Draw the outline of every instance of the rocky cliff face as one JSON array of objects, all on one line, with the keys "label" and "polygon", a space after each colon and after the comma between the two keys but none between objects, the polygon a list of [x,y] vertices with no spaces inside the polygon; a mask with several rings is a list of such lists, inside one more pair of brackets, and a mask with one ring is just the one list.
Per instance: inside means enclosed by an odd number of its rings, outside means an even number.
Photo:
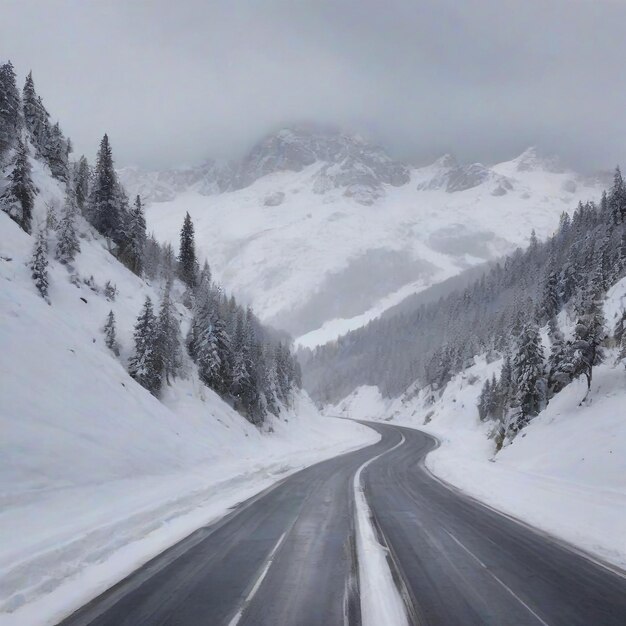
[{"label": "rocky cliff face", "polygon": [[445,155],[430,166],[421,169],[422,177],[417,186],[418,190],[443,190],[449,193],[453,193],[468,190],[483,184],[487,183],[493,196],[504,195],[513,188],[513,181],[508,178],[497,173],[480,163],[475,163],[461,166],[452,155]]},{"label": "rocky cliff face", "polygon": [[264,138],[239,162],[220,164],[214,161],[210,161],[199,167],[158,172],[143,172],[135,168],[126,168],[119,171],[123,183],[133,194],[138,193],[149,201],[168,201],[181,192],[192,188],[205,195],[246,188],[256,181],[270,174],[287,171],[300,172],[313,165],[312,180],[314,193],[324,194],[333,189],[343,190],[344,195],[364,204],[371,204],[385,194],[384,185],[401,186],[410,182],[410,171],[406,165],[390,158],[382,149],[367,142],[357,136],[335,131],[325,131],[304,127],[287,128]]}]

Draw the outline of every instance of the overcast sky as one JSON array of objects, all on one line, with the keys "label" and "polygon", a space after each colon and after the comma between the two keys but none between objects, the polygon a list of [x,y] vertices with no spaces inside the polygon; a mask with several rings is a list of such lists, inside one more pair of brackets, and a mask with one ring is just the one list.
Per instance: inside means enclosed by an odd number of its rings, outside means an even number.
[{"label": "overcast sky", "polygon": [[391,153],[420,163],[450,151],[463,160],[490,162],[510,158],[532,144],[559,154],[575,166],[589,170],[626,164],[626,0],[306,0],[225,0],[217,3],[204,0],[0,0],[0,60],[12,59],[21,82],[29,68],[48,109],[74,141],[77,151],[93,157],[100,136],[108,131],[118,165],[161,167],[196,163],[209,156],[236,157],[265,133],[296,121],[314,121],[351,128],[386,146]]}]

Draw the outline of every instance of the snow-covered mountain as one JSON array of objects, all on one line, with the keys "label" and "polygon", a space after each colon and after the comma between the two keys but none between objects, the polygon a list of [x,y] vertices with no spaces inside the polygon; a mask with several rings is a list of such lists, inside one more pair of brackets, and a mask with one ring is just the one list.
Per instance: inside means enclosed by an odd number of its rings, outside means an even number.
[{"label": "snow-covered mountain", "polygon": [[147,212],[148,225],[159,238],[176,244],[184,213],[189,211],[195,223],[198,243],[210,261],[216,276],[229,288],[251,301],[263,320],[291,331],[302,345],[315,346],[363,324],[406,297],[483,262],[499,257],[526,243],[533,228],[540,239],[552,234],[562,211],[572,211],[580,200],[599,198],[602,182],[579,175],[531,148],[512,160],[492,165],[458,163],[450,154],[425,167],[413,167],[390,158],[383,150],[347,133],[299,127],[280,131],[262,140],[238,163],[218,164],[212,161],[198,168],[160,172],[121,169],[120,179],[131,193],[139,193],[153,202]]},{"label": "snow-covered mountain", "polygon": [[[147,295],[158,303],[164,291],[160,280],[147,281],[132,273],[109,252],[106,242],[82,217],[77,220],[81,252],[69,266],[49,257],[49,302],[42,298],[31,277],[30,263],[35,238],[22,230],[4,211],[0,211],[0,343],[3,357],[0,366],[0,499],[2,503],[0,561],[4,582],[0,597],[0,623],[15,624],[55,623],[168,546],[289,473],[317,461],[378,439],[371,430],[337,420],[322,420],[305,394],[298,395],[294,409],[280,418],[271,418],[264,430],[254,426],[199,380],[196,370],[187,364],[184,375],[165,385],[159,401],[130,376],[125,365],[133,350],[133,325]],[[63,206],[64,187],[41,161],[30,157],[37,194],[34,199],[33,222],[36,229]],[[102,328],[109,311],[116,313],[119,356],[107,347]],[[183,325],[189,324],[190,311],[177,303],[175,312]],[[51,245],[56,242],[57,233],[52,229],[46,234]],[[114,295],[107,295],[105,284],[114,285]],[[6,180],[0,175],[0,193]]]}]

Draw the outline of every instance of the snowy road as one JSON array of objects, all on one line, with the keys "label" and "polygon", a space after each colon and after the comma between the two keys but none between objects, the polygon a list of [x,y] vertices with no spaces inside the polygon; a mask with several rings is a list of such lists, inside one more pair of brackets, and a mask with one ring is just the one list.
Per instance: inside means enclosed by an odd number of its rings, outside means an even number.
[{"label": "snowy road", "polygon": [[361,615],[356,579],[354,523],[354,477],[361,466],[376,457],[360,471],[367,501],[393,557],[393,576],[406,596],[412,622],[419,624],[494,624],[605,625],[626,623],[626,579],[564,547],[557,542],[523,526],[454,491],[432,478],[423,468],[422,459],[435,444],[433,439],[415,430],[372,423],[383,436],[377,444],[309,467],[243,504],[219,522],[198,531],[151,562],[63,622],[65,626],[83,624],[106,625],[170,624],[324,625],[371,622],[368,615]]}]

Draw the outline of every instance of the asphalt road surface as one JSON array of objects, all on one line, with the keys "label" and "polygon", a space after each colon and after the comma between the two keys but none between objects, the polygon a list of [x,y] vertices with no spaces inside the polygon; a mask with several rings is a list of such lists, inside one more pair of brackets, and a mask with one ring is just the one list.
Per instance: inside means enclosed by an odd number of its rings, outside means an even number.
[{"label": "asphalt road surface", "polygon": [[494,511],[437,481],[423,467],[424,456],[437,444],[434,439],[418,431],[384,424],[369,424],[383,435],[379,443],[329,460],[300,471],[234,509],[222,520],[198,531],[153,560],[62,622],[63,626],[216,625],[327,626],[361,623],[354,529],[354,476],[360,466],[406,439],[404,443],[374,461],[364,469],[361,477],[381,542],[388,545],[390,568],[406,602],[409,623],[449,626],[483,624],[505,625],[626,626],[626,579],[623,574],[594,562],[551,538]]}]

